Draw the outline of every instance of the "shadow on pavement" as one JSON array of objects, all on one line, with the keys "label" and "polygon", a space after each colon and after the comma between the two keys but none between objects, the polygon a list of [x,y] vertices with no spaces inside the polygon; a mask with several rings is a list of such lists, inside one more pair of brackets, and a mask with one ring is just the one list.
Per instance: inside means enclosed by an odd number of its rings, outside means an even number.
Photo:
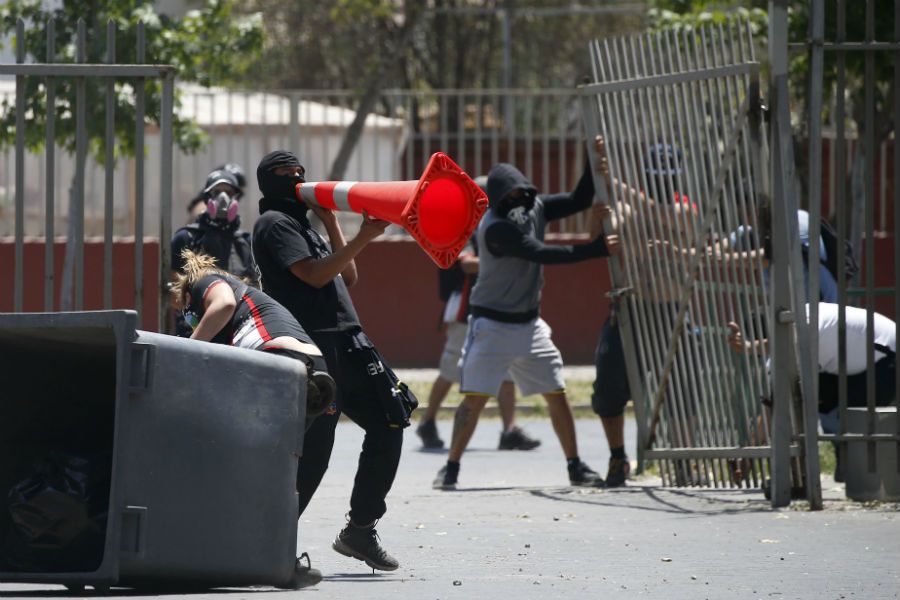
[{"label": "shadow on pavement", "polygon": [[758,490],[733,490],[683,489],[662,488],[654,486],[631,486],[619,488],[590,490],[565,488],[551,489],[535,489],[529,490],[532,496],[560,502],[565,502],[622,508],[629,508],[634,510],[705,516],[755,512],[771,512],[770,505]]}]

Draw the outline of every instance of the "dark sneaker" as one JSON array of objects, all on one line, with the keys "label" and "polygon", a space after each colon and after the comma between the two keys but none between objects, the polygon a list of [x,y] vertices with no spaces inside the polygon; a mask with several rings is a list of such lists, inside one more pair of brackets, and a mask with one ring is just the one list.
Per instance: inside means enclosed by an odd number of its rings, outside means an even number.
[{"label": "dark sneaker", "polygon": [[435,421],[431,419],[424,421],[417,427],[416,432],[422,440],[423,447],[427,449],[439,449],[444,447],[444,441],[439,437]]},{"label": "dark sneaker", "polygon": [[446,490],[454,490],[457,488],[458,476],[458,472],[453,472],[455,473],[448,472],[448,468],[445,464],[439,471],[432,485],[433,489]]},{"label": "dark sneaker", "polygon": [[541,445],[541,441],[529,436],[518,426],[514,426],[508,431],[501,433],[498,450],[531,450]]},{"label": "dark sneaker", "polygon": [[315,417],[321,415],[331,406],[335,399],[336,389],[336,385],[334,380],[328,373],[321,371],[314,371],[310,370],[307,382],[307,417]]},{"label": "dark sneaker", "polygon": [[357,527],[349,522],[336,538],[332,546],[334,550],[343,555],[363,561],[373,569],[388,571],[396,570],[400,563],[383,549],[379,542],[379,538],[374,526],[366,528]]},{"label": "dark sneaker", "polygon": [[630,473],[630,464],[627,459],[610,458],[607,475],[605,481],[607,487],[617,487],[624,486]]},{"label": "dark sneaker", "polygon": [[[318,584],[322,579],[322,573],[317,569],[312,568],[310,559],[307,553],[304,553],[296,560],[294,572],[291,579],[284,586],[277,586],[283,589],[300,589]],[[306,562],[305,566],[303,563],[303,558]]]},{"label": "dark sneaker", "polygon": [[605,483],[603,479],[598,473],[594,471],[583,462],[579,461],[574,467],[569,467],[569,476],[570,484],[574,486],[587,487],[605,487]]}]

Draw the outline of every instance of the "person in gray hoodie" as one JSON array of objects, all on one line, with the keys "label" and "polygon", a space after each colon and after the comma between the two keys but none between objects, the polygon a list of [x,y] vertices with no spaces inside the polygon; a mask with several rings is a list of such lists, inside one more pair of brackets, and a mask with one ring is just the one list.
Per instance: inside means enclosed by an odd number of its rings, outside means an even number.
[{"label": "person in gray hoodie", "polygon": [[589,243],[570,245],[548,245],[543,242],[547,223],[590,208],[594,197],[593,176],[588,166],[572,193],[538,195],[536,187],[512,164],[497,164],[488,174],[487,188],[490,207],[475,232],[480,254],[479,278],[471,294],[471,314],[461,362],[462,370],[460,389],[464,397],[455,415],[454,434],[446,465],[441,469],[433,485],[437,489],[455,489],[462,455],[474,431],[479,416],[489,397],[496,396],[508,372],[523,395],[542,394],[547,402],[550,417],[566,458],[570,484],[580,486],[603,486],[603,479],[579,458],[573,416],[566,396],[561,354],[552,341],[550,328],[540,316],[540,303],[543,284],[543,265],[572,263],[608,255],[618,249],[618,237],[599,235]]}]

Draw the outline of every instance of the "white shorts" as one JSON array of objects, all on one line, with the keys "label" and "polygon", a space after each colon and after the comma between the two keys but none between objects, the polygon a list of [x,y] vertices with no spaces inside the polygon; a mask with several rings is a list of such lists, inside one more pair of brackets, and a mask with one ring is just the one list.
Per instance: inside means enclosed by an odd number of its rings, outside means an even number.
[{"label": "white shorts", "polygon": [[523,395],[542,394],[564,391],[565,387],[562,371],[563,364],[561,354],[551,339],[551,329],[542,318],[523,324],[501,322],[482,317],[471,317],[462,358],[461,392],[497,396],[504,379],[511,378]]},{"label": "white shorts", "polygon": [[461,374],[460,361],[468,327],[466,323],[462,323],[455,321],[446,323],[446,340],[440,360],[439,365],[439,373],[442,378],[453,383],[459,383]]}]

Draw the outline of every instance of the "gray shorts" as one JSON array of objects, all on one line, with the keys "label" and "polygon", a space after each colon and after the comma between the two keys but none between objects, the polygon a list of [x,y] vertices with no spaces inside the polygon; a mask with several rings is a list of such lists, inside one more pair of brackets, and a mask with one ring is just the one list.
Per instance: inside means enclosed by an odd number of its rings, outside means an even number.
[{"label": "gray shorts", "polygon": [[446,329],[446,340],[440,360],[439,365],[439,373],[442,378],[453,383],[459,383],[461,374],[460,361],[468,327],[466,323],[454,322],[448,322]]},{"label": "gray shorts", "polygon": [[542,318],[524,324],[500,322],[483,317],[470,318],[462,359],[461,392],[497,396],[504,379],[511,378],[523,395],[542,394],[564,391],[565,387],[562,371],[563,364],[561,354],[551,339],[551,329]]}]

